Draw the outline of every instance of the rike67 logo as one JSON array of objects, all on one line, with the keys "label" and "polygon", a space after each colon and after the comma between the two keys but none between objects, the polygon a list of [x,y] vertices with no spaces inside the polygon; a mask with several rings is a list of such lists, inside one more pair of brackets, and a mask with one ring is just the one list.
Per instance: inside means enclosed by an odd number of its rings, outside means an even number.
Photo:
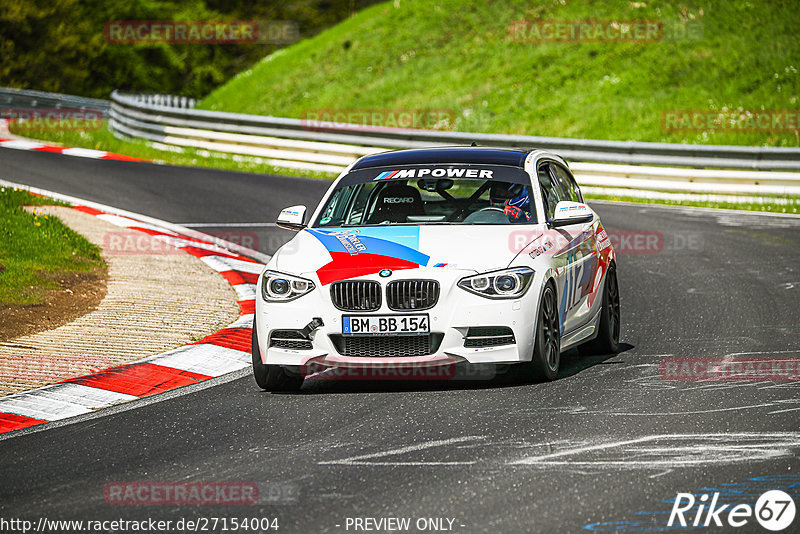
[{"label": "rike67 logo", "polygon": [[759,497],[754,506],[749,504],[728,504],[718,505],[719,493],[703,494],[698,497],[690,493],[678,493],[674,502],[667,527],[741,527],[746,525],[754,519],[764,528],[771,531],[781,531],[787,529],[793,522],[796,512],[795,504],[791,496],[781,490],[771,490],[764,493]]}]

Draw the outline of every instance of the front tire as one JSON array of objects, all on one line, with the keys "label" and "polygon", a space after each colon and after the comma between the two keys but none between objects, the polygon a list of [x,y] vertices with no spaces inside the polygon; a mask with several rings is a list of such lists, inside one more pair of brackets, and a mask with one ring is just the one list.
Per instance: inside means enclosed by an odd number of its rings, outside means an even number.
[{"label": "front tire", "polygon": [[266,365],[261,360],[255,318],[252,330],[252,354],[253,372],[256,383],[261,389],[273,392],[294,391],[299,390],[303,383],[303,379],[302,375],[293,375],[288,373],[283,367],[276,365]]},{"label": "front tire", "polygon": [[615,265],[611,264],[607,273],[604,287],[601,314],[596,338],[580,346],[580,354],[585,355],[615,354],[619,351],[620,321],[620,300]]},{"label": "front tire", "polygon": [[552,284],[548,283],[544,289],[540,304],[534,342],[534,348],[531,361],[519,365],[526,379],[551,381],[557,379],[560,362],[560,339],[561,335],[556,293]]}]

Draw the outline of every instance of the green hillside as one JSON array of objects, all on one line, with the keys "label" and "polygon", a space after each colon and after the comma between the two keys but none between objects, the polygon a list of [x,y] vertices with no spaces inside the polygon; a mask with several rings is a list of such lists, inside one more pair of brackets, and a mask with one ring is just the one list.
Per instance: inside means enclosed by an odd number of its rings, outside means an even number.
[{"label": "green hillside", "polygon": [[343,19],[364,6],[374,4],[376,0],[308,0],[285,2],[255,2],[249,0],[128,0],[117,2],[105,0],[61,0],[55,1],[1,0],[0,5],[0,86],[52,91],[107,99],[113,89],[137,92],[158,92],[200,97],[217,87],[237,72],[257,62],[260,58],[283,45],[279,42],[263,42],[252,44],[171,44],[160,42],[141,44],[120,44],[109,40],[104,30],[111,21],[290,21],[295,24],[300,37],[311,36]]},{"label": "green hillside", "polygon": [[[800,65],[800,5],[797,1],[713,0],[648,1],[497,0],[491,1],[432,0],[398,0],[370,7],[325,32],[270,55],[205,98],[200,108],[303,118],[322,110],[450,110],[455,120],[447,126],[456,130],[585,138],[696,143],[798,146],[797,120],[780,125],[789,132],[776,133],[771,126],[755,133],[669,132],[662,127],[662,115],[669,110],[800,110]],[[669,35],[643,42],[530,42],[532,33],[516,34],[508,29],[514,21],[588,20],[661,21]]]}]

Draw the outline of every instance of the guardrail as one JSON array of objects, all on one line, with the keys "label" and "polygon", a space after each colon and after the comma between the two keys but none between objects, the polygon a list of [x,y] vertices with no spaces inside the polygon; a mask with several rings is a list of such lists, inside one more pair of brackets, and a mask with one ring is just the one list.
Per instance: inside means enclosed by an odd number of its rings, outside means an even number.
[{"label": "guardrail", "polygon": [[663,191],[711,194],[800,195],[800,173],[787,171],[800,171],[800,148],[752,147],[606,141],[528,136],[387,128],[211,111],[193,109],[196,100],[181,96],[152,94],[137,95],[114,92],[110,101],[41,91],[0,88],[0,107],[45,108],[70,108],[100,111],[109,118],[109,125],[116,136],[141,138],[162,144],[257,157],[274,166],[337,173],[361,156],[392,149],[434,146],[478,144],[488,146],[548,149],[566,158],[581,185],[635,191]]},{"label": "guardrail", "polygon": [[162,106],[180,108],[193,108],[196,102],[195,98],[165,94],[137,94],[135,95],[128,95],[136,102],[145,104]]},{"label": "guardrail", "polygon": [[337,173],[360,156],[391,149],[470,144],[474,142],[483,146],[542,148],[558,153],[569,160],[579,182],[584,185],[652,190],[715,193],[800,195],[800,173],[785,171],[800,171],[800,148],[750,147],[607,141],[528,136],[385,128],[348,124],[316,123],[306,120],[193,109],[194,100],[166,95],[131,95],[114,91],[111,97],[109,125],[115,135],[145,139],[162,144],[257,157],[274,166]]},{"label": "guardrail", "polygon": [[8,88],[0,88],[0,108],[48,108],[59,109],[64,108],[99,111],[106,117],[111,107],[111,101],[63,94],[38,91]]}]

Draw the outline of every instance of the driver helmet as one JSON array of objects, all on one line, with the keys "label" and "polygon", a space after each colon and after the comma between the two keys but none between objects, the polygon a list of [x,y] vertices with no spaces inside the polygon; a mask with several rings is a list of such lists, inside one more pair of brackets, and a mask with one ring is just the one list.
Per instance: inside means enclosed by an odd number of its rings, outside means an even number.
[{"label": "driver helmet", "polygon": [[530,196],[528,187],[526,185],[516,196],[505,201],[503,208],[504,210],[504,214],[513,222],[527,222],[530,218]]}]

